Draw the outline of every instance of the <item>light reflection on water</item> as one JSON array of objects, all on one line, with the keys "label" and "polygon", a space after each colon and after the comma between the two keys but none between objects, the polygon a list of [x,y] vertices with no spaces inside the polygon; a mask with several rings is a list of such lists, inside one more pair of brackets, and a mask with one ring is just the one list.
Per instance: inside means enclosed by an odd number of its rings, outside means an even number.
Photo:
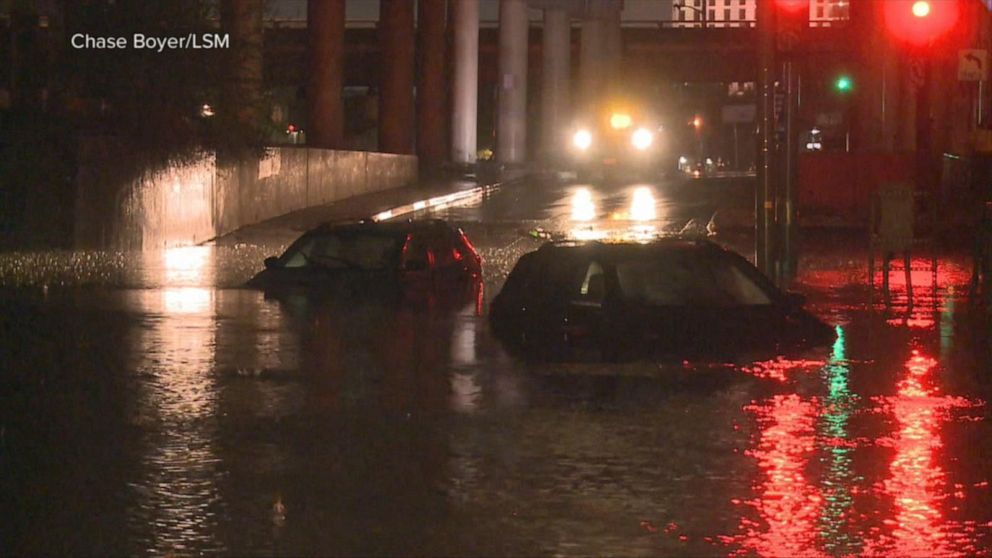
[{"label": "light reflection on water", "polygon": [[[599,379],[567,374],[548,380],[507,356],[489,334],[484,317],[335,309],[322,314],[298,303],[266,301],[256,293],[218,289],[217,249],[205,247],[150,254],[139,266],[147,289],[118,292],[131,336],[105,340],[105,347],[128,355],[128,419],[139,435],[122,450],[137,457],[126,470],[126,532],[134,553],[244,553],[276,548],[285,553],[394,554],[518,554],[522,553],[678,555],[752,553],[767,555],[971,555],[989,549],[988,470],[962,443],[981,447],[989,432],[984,402],[947,395],[946,380],[964,349],[954,300],[942,289],[917,288],[912,310],[899,295],[898,273],[893,273],[894,300],[888,319],[861,313],[862,298],[842,307],[837,342],[827,356],[800,355],[701,372],[695,384],[670,381],[654,369],[638,378],[619,378],[613,369],[597,369]],[[516,256],[483,244],[483,249],[504,275]],[[283,525],[274,528],[272,506],[277,497],[287,508]],[[723,545],[703,544],[728,531]]]},{"label": "light reflection on water", "polygon": [[[974,488],[987,485],[987,479],[980,478],[969,487],[962,483],[952,486],[945,476],[948,456],[942,452],[942,430],[952,421],[973,421],[984,408],[984,401],[940,394],[940,364],[919,349],[913,349],[898,380],[895,394],[875,396],[866,401],[850,389],[852,367],[847,355],[845,330],[840,327],[831,358],[821,370],[824,396],[777,395],[746,407],[759,429],[749,452],[759,468],[759,477],[753,488],[756,496],[743,502],[748,512],[741,520],[738,535],[721,538],[737,554],[755,553],[765,556],[865,555],[880,556],[971,556],[982,548],[980,540],[988,541],[990,522],[979,530],[974,520],[957,520],[955,500],[981,494]],[[852,436],[851,427],[865,428],[866,424],[881,424],[889,432],[876,434],[874,439]],[[770,376],[782,381],[795,381],[802,366]],[[888,476],[872,465],[873,457],[888,458]]]},{"label": "light reflection on water", "polygon": [[128,485],[135,495],[128,516],[132,530],[146,547],[141,550],[160,554],[225,550],[216,539],[219,517],[224,507],[216,482],[221,473],[220,461],[214,442],[214,428],[218,406],[218,389],[214,373],[217,328],[215,290],[206,286],[212,282],[211,249],[206,247],[188,247],[148,253],[145,269],[166,287],[159,290],[136,291],[135,305],[148,316],[135,345],[133,368],[138,375],[134,419],[144,428],[140,469]]},{"label": "light reflection on water", "polygon": [[[934,373],[939,370],[935,359],[914,350],[906,365],[905,373],[898,385],[897,395],[880,402],[896,420],[896,431],[891,437],[879,440],[880,445],[889,443],[896,449],[890,468],[890,477],[882,483],[884,494],[892,498],[895,508],[894,517],[886,522],[890,529],[877,543],[880,548],[871,548],[871,552],[906,556],[961,556],[970,554],[975,549],[968,544],[969,535],[961,530],[962,525],[946,520],[947,503],[954,495],[948,483],[939,451],[942,445],[941,431],[952,409],[975,405],[964,398],[941,395],[934,384]],[[949,544],[953,536],[958,544]]]},{"label": "light reflection on water", "polygon": [[805,466],[815,449],[815,432],[814,427],[817,411],[815,401],[805,400],[797,394],[775,396],[770,402],[747,409],[756,415],[760,429],[760,436],[755,449],[748,452],[757,462],[764,478],[758,489],[759,493],[756,500],[748,503],[757,510],[760,523],[756,523],[749,519],[742,519],[743,548],[764,556],[805,556],[818,554],[814,546],[816,534],[815,524],[820,513],[822,498],[815,486],[808,481]]}]

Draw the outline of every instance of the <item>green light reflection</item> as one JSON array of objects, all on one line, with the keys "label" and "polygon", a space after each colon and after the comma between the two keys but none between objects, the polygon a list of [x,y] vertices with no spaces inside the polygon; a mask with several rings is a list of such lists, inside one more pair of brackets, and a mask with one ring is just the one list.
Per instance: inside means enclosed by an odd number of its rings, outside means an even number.
[{"label": "green light reflection", "polygon": [[819,443],[826,450],[821,460],[826,469],[822,481],[822,491],[824,502],[819,519],[820,536],[824,549],[833,554],[848,555],[859,554],[861,549],[860,541],[850,536],[845,529],[846,515],[853,505],[851,486],[858,478],[854,475],[852,467],[852,449],[849,445],[848,423],[856,398],[849,388],[849,367],[844,329],[839,325],[835,327],[837,336],[830,359],[821,371],[821,375],[828,388],[827,401],[817,427]]}]

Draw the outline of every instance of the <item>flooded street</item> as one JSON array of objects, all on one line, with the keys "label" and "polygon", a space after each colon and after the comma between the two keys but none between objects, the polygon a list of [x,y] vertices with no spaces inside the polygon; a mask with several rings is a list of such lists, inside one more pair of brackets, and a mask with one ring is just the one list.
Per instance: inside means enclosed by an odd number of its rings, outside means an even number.
[{"label": "flooded street", "polygon": [[[720,222],[719,216],[754,202],[739,185],[718,197],[691,182],[614,188],[518,184],[476,203],[439,212],[464,228],[485,260],[485,292],[459,306],[402,307],[273,298],[239,287],[286,243],[225,240],[209,245],[134,254],[0,254],[0,514],[0,549],[4,554],[457,555],[968,556],[992,554],[992,354],[987,317],[968,299],[969,260],[943,253],[935,272],[924,256],[914,260],[912,301],[899,266],[892,273],[892,305],[869,295],[861,233],[810,232],[795,288],[808,296],[810,309],[837,330],[833,346],[760,362],[537,365],[515,360],[490,333],[485,309],[519,256],[541,245],[526,232],[537,227],[589,238],[616,226],[671,232]],[[720,230],[715,238],[750,256],[748,235]]]}]

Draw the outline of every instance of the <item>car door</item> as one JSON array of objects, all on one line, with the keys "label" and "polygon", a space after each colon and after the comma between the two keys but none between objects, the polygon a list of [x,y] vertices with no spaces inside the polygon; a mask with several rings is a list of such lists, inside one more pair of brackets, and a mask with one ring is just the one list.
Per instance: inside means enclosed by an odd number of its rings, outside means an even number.
[{"label": "car door", "polygon": [[565,341],[575,358],[598,358],[602,344],[602,332],[607,294],[607,270],[601,260],[596,258],[589,258],[581,261],[575,271],[579,272],[568,282],[567,303],[562,327]]},{"label": "car door", "polygon": [[457,250],[451,232],[446,228],[436,227],[429,232],[430,251],[434,255],[433,264],[436,286],[443,292],[457,284],[464,277],[464,267],[461,262],[462,256]]},{"label": "car door", "polygon": [[405,288],[417,291],[430,289],[432,282],[435,263],[435,256],[431,246],[429,236],[423,231],[414,231],[408,235],[401,252],[400,263],[401,280]]}]

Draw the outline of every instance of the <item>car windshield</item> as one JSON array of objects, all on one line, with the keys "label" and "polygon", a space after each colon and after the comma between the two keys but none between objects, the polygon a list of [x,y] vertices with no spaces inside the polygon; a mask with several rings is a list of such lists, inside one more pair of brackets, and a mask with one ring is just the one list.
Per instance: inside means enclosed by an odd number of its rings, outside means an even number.
[{"label": "car windshield", "polygon": [[305,236],[287,250],[281,258],[282,268],[351,268],[367,270],[380,270],[395,266],[403,238],[397,236],[362,232],[329,232]]},{"label": "car windshield", "polygon": [[744,273],[736,263],[730,259],[692,253],[687,251],[672,251],[651,258],[622,260],[616,264],[616,272],[622,296],[625,300],[653,305],[726,307],[771,305],[771,299],[763,289]]}]

